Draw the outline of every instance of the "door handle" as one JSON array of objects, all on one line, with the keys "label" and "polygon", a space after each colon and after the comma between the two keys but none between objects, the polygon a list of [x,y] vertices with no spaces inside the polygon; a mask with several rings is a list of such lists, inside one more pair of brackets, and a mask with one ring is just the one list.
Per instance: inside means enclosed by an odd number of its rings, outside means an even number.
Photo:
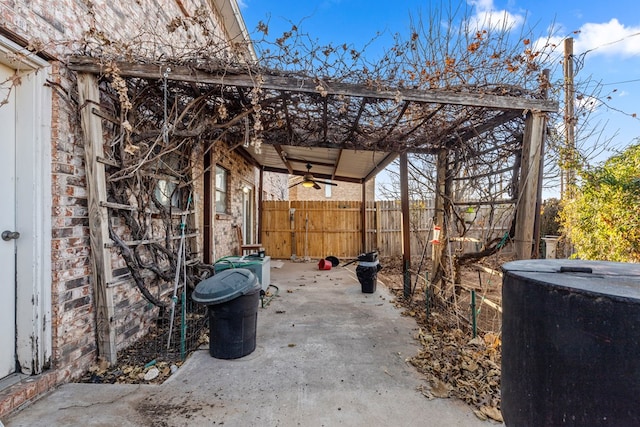
[{"label": "door handle", "polygon": [[16,231],[12,231],[6,230],[2,232],[1,236],[2,240],[7,241],[18,239],[20,237],[20,233]]}]

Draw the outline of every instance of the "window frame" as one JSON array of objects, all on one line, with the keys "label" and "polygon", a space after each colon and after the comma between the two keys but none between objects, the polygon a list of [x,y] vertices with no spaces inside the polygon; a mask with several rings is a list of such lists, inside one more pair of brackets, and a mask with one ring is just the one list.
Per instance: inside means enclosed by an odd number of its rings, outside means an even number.
[{"label": "window frame", "polygon": [[[229,170],[220,165],[216,164],[215,168],[214,185],[214,208],[216,214],[229,214]],[[221,172],[224,177],[224,185],[220,187],[218,178]],[[224,210],[220,210],[222,203],[224,206]],[[219,195],[224,195],[221,201]]]}]

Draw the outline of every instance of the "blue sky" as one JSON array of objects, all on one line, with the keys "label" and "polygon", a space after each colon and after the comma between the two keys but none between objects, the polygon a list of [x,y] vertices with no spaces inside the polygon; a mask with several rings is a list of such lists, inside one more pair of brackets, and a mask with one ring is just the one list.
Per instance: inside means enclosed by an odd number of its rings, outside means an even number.
[{"label": "blue sky", "polygon": [[[472,16],[483,22],[488,15],[494,20],[504,19],[519,29],[522,22],[528,28],[534,27],[534,34],[546,37],[553,27],[554,40],[561,55],[562,38],[569,36],[574,37],[574,52],[581,60],[576,79],[594,87],[597,82],[601,84],[600,98],[607,103],[595,102],[589,120],[599,132],[590,137],[591,144],[601,145],[610,139],[613,149],[624,148],[640,135],[640,119],[630,116],[636,112],[640,118],[640,9],[636,0],[580,0],[466,0]],[[258,21],[269,22],[269,38],[275,38],[291,28],[292,23],[321,43],[353,44],[358,49],[380,33],[374,45],[366,50],[370,53],[392,46],[391,37],[394,33],[407,34],[411,16],[428,16],[430,7],[448,7],[448,0],[410,0],[394,1],[360,0],[240,0],[240,6],[248,30],[254,37]],[[555,71],[559,78],[562,69],[559,65]],[[606,153],[593,160],[601,160],[607,157]]]},{"label": "blue sky", "polygon": [[[481,22],[493,22],[505,21],[518,35],[523,27],[541,38],[538,45],[557,44],[552,79],[559,81],[562,77],[561,57],[564,37],[573,37],[577,81],[586,95],[575,103],[588,105],[589,115],[578,119],[577,132],[578,145],[589,164],[596,165],[640,138],[640,8],[636,0],[452,0],[453,4],[468,7],[471,18]],[[450,8],[450,0],[399,0],[394,1],[364,0],[239,0],[246,26],[253,37],[261,38],[254,32],[259,21],[268,22],[270,39],[278,38],[294,24],[320,44],[352,44],[354,48],[362,48],[374,38],[375,42],[366,49],[369,56],[393,46],[392,35],[396,33],[407,34],[411,20],[420,15],[428,20],[430,8]],[[556,180],[546,183],[543,198],[560,196]],[[555,126],[564,135],[560,114]],[[377,177],[378,183],[388,180],[384,172]],[[589,97],[595,91],[599,94],[597,101]]]}]

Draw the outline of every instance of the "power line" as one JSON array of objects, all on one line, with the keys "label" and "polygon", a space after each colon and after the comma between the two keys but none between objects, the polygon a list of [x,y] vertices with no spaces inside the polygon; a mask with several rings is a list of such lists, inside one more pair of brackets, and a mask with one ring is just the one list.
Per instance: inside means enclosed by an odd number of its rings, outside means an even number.
[{"label": "power line", "polygon": [[637,33],[630,34],[617,40],[605,43],[587,50],[577,55],[573,56],[574,60],[576,63],[576,67],[578,70],[584,67],[585,59],[587,55],[601,48],[619,43],[627,40],[633,37],[640,36],[640,32],[635,32]]},{"label": "power line", "polygon": [[610,83],[602,83],[601,86],[617,85],[629,83],[640,82],[640,79],[632,79],[634,80],[629,80],[616,82]]},{"label": "power line", "polygon": [[584,56],[589,53],[600,48],[618,43],[622,42],[626,40],[636,36],[640,36],[640,32],[635,32],[637,33],[630,34],[618,40],[612,41],[613,42],[604,43],[600,45],[586,51],[581,54],[581,56]]}]

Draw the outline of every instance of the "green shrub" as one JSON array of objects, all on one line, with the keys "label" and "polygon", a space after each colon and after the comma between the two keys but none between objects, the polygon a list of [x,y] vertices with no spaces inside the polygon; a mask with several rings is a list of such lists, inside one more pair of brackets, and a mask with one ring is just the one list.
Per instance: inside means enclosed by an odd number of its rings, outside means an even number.
[{"label": "green shrub", "polygon": [[580,173],[581,183],[577,186],[574,197],[563,200],[561,215],[561,222],[575,250],[575,256],[582,259],[605,260],[627,262],[640,262],[640,143],[629,147],[620,154],[610,158],[603,165]]}]

